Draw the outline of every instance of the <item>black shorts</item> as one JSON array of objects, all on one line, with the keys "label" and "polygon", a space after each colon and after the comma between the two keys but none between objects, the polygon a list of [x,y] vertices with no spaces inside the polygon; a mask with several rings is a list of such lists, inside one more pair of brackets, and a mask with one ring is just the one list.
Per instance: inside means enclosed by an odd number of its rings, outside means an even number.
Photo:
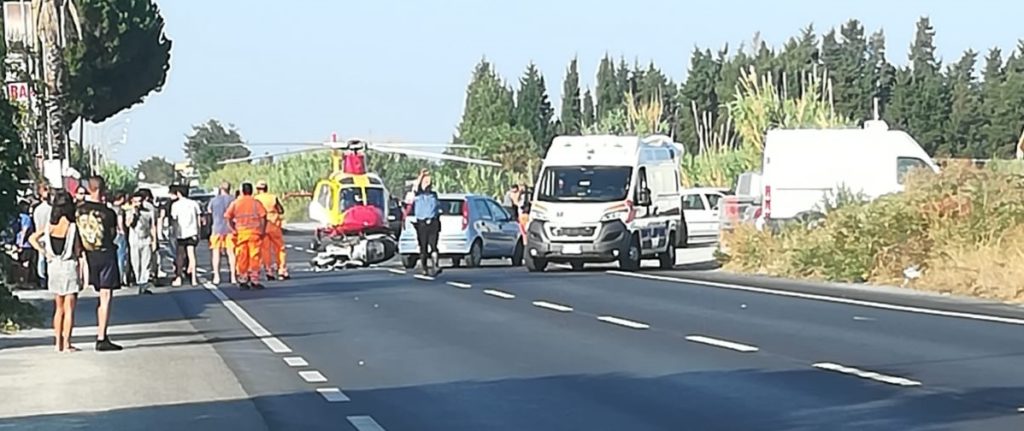
[{"label": "black shorts", "polygon": [[198,245],[198,237],[191,237],[187,238],[181,238],[177,239],[177,245],[180,247],[194,247]]},{"label": "black shorts", "polygon": [[88,283],[98,290],[103,289],[119,289],[121,286],[121,277],[118,265],[118,256],[116,250],[109,250],[105,251],[94,251],[85,253],[88,266]]}]

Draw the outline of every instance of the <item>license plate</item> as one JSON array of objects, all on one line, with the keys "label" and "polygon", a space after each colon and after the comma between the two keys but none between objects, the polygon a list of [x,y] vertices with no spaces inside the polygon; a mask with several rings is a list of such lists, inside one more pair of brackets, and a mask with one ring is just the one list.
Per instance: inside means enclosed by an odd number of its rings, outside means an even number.
[{"label": "license plate", "polygon": [[581,246],[578,244],[568,244],[563,246],[561,251],[565,254],[581,254],[582,252]]}]

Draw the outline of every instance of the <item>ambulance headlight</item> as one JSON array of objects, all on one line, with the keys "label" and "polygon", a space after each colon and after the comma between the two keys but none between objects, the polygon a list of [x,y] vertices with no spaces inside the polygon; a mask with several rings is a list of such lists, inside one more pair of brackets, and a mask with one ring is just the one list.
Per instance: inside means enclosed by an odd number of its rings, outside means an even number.
[{"label": "ambulance headlight", "polygon": [[629,211],[624,209],[622,210],[614,211],[605,213],[601,218],[601,222],[606,222],[620,220],[625,220],[628,216]]},{"label": "ambulance headlight", "polygon": [[532,208],[529,214],[529,220],[544,221],[542,222],[550,221],[545,211],[536,208]]}]

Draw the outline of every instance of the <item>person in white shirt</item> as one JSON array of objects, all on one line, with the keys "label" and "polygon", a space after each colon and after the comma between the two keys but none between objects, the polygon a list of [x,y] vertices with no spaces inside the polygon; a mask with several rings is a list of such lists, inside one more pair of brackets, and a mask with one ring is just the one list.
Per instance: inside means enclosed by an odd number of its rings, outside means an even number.
[{"label": "person in white shirt", "polygon": [[182,274],[185,264],[184,260],[188,258],[188,272],[193,286],[199,285],[196,270],[196,247],[198,243],[201,211],[199,204],[187,197],[188,191],[184,186],[176,186],[172,192],[171,217],[177,241],[175,276],[172,286],[182,286]]},{"label": "person in white shirt", "polygon": [[[41,230],[50,223],[52,208],[50,201],[50,187],[45,183],[40,183],[37,190],[39,195],[40,203],[34,208],[32,216],[34,225],[37,230]],[[41,287],[46,288],[46,276],[47,272],[46,265],[46,260],[44,255],[40,255],[37,261],[37,274],[39,278]]]}]

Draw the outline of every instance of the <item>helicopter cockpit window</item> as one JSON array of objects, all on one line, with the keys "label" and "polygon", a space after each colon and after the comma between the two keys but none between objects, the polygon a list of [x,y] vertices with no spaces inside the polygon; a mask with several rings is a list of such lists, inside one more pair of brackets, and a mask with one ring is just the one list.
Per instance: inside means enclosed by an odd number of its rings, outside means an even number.
[{"label": "helicopter cockpit window", "polygon": [[369,205],[377,208],[383,212],[386,206],[386,201],[384,195],[384,191],[380,189],[369,188],[365,189],[366,197],[366,201],[364,202],[363,190],[356,188],[345,188],[341,190],[339,198],[339,206],[341,211],[345,211],[357,205]]}]

